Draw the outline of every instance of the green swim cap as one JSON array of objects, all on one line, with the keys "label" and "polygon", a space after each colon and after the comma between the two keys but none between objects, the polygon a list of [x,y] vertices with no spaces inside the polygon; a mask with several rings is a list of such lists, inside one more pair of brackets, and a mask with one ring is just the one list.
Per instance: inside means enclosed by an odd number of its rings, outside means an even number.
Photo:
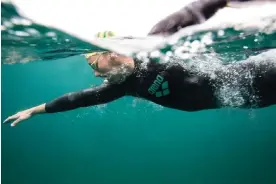
[{"label": "green swim cap", "polygon": [[98,32],[96,35],[96,37],[101,38],[106,38],[115,36],[115,33],[111,31],[104,31],[102,32]]}]

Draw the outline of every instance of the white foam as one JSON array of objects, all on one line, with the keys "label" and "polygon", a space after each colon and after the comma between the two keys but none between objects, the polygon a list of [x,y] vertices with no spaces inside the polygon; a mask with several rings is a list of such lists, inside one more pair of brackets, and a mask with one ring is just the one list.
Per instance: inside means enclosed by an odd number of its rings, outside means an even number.
[{"label": "white foam", "polygon": [[[94,36],[97,32],[105,30],[112,30],[119,36],[131,35],[134,36],[146,36],[152,26],[169,14],[183,7],[192,1],[160,1],[156,0],[148,1],[143,1],[135,3],[126,1],[120,2],[122,0],[110,0],[104,2],[110,6],[105,6],[104,13],[102,8],[93,8],[93,12],[90,7],[101,7],[101,3],[97,1],[84,1],[81,3],[76,3],[75,1],[57,0],[42,1],[30,0],[26,4],[25,0],[13,0],[22,14],[38,23],[59,29],[78,38],[104,48],[120,53],[128,55],[141,51],[153,51],[160,48],[166,44],[173,43],[180,38],[184,36],[188,36],[199,31],[220,30],[229,27],[233,27],[238,30],[241,29],[261,29],[266,32],[270,32],[276,29],[276,27],[272,21],[276,16],[276,3],[272,2],[254,5],[254,2],[251,6],[240,8],[224,8],[216,13],[214,16],[202,24],[188,27],[181,30],[177,33],[165,39],[157,36],[146,37],[146,39],[131,40],[121,40],[111,41],[108,39],[95,39]],[[96,18],[100,13],[102,18]],[[51,16],[49,16],[49,9],[51,9]],[[72,15],[72,9],[76,12]],[[194,47],[193,51],[199,50]],[[155,7],[153,14],[152,7]],[[119,10],[125,13],[118,13]],[[64,11],[60,13],[61,8]],[[208,39],[205,43],[208,44]],[[64,8],[65,4],[67,8]]]},{"label": "white foam", "polygon": [[225,33],[224,30],[219,30],[217,33],[217,35],[221,37],[222,35],[223,37]]},{"label": "white foam", "polygon": [[207,45],[209,45],[213,43],[212,34],[210,33],[206,33],[201,40],[202,44]]},{"label": "white foam", "polygon": [[14,34],[21,37],[22,35],[22,37],[29,36],[30,36],[30,34],[26,32],[22,31],[15,31]]},{"label": "white foam", "polygon": [[159,50],[158,50],[151,52],[150,55],[151,58],[160,58],[161,56],[161,54]]},{"label": "white foam", "polygon": [[6,27],[2,25],[1,26],[1,31],[7,30],[6,29]]},{"label": "white foam", "polygon": [[11,17],[11,22],[16,25],[23,25],[28,26],[32,24],[32,22],[28,20],[23,18],[13,17],[12,19]]},{"label": "white foam", "polygon": [[[185,63],[185,67],[190,71],[196,72],[200,75],[206,75],[221,82],[221,83],[218,87],[215,83],[216,91],[216,95],[219,99],[222,104],[226,106],[236,107],[241,106],[245,103],[244,96],[249,96],[251,102],[255,102],[259,100],[257,96],[252,96],[249,93],[248,88],[243,85],[240,81],[240,78],[247,80],[247,84],[252,85],[253,81],[253,77],[250,71],[245,71],[241,68],[232,69],[230,73],[228,67],[231,67],[231,65],[224,65],[222,61],[214,54],[207,54],[199,56],[190,59],[188,63]],[[276,69],[276,62],[275,58],[276,54],[276,49],[272,49],[262,53],[258,55],[249,57],[245,60],[238,62],[243,64],[250,63],[254,63],[255,66],[262,65],[273,65]],[[223,75],[217,75],[217,71],[221,71]],[[184,62],[181,59],[180,62]]]},{"label": "white foam", "polygon": [[40,36],[40,32],[33,28],[28,28],[26,29],[25,29],[28,33],[34,36]]},{"label": "white foam", "polygon": [[[203,31],[219,30],[218,33],[219,36],[223,36],[224,32],[220,30],[222,29],[229,28],[233,28],[237,30],[257,30],[262,32],[269,33],[276,31],[276,2],[269,2],[271,3],[266,3],[254,5],[244,8],[234,9],[236,8],[225,8],[219,11],[211,18],[205,22],[201,24],[188,27],[181,30],[168,38],[168,40],[172,39],[173,40],[177,40],[185,36],[188,36],[195,33]],[[243,33],[242,32],[241,37]]]},{"label": "white foam", "polygon": [[9,28],[13,27],[13,24],[12,23],[8,21],[4,21],[3,24],[5,27]]},{"label": "white foam", "polygon": [[173,0],[168,1],[152,0],[129,1],[123,0],[104,0],[104,8],[99,8],[103,6],[103,2],[86,0],[81,1],[55,0],[40,1],[34,0],[11,0],[15,5],[20,8],[19,12],[23,14],[38,23],[60,29],[66,32],[86,38],[92,38],[98,31],[110,30],[121,36],[129,35],[136,36],[145,36],[150,30],[153,25],[166,16],[171,13],[178,10],[194,0],[185,0],[187,1]]}]

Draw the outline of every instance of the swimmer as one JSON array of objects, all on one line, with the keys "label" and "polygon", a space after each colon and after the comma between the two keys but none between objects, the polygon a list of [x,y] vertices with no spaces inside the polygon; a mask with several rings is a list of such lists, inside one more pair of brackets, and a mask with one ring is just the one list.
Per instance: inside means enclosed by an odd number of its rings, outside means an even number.
[{"label": "swimmer", "polygon": [[234,78],[243,89],[241,93],[244,100],[243,104],[238,106],[238,108],[261,108],[270,106],[276,104],[276,68],[275,63],[264,62],[243,62],[224,65],[221,67],[228,67],[225,69],[221,68],[214,72],[216,78],[202,73],[193,71],[178,63],[158,63],[154,61],[149,61],[145,66],[139,59],[126,56],[111,52],[96,52],[86,55],[87,62],[93,71],[96,77],[100,77],[106,79],[101,85],[80,91],[65,94],[50,101],[23,111],[17,113],[7,118],[4,123],[12,121],[11,127],[37,114],[48,113],[55,113],[73,110],[78,108],[108,103],[125,96],[130,96],[145,99],[165,107],[188,112],[222,108],[225,107],[218,98],[217,93],[223,86],[225,82]]}]

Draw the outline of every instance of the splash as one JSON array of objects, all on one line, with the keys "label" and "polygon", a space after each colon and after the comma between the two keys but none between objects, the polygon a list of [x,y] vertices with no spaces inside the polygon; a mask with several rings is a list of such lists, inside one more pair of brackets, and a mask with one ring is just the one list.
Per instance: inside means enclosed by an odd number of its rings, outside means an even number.
[{"label": "splash", "polygon": [[[275,4],[266,4],[261,7],[267,10],[261,11],[256,7],[245,9],[243,13],[239,15],[241,19],[227,19],[220,22],[208,21],[204,24],[189,27],[180,31],[169,38],[165,46],[161,47],[157,50],[148,53],[144,51],[135,55],[146,63],[151,60],[158,62],[177,63],[181,65],[186,69],[199,75],[203,75],[215,81],[214,86],[219,103],[223,106],[240,107],[249,106],[254,106],[259,101],[258,97],[255,93],[253,86],[253,80],[256,74],[245,66],[248,63],[254,64],[255,68],[262,67],[259,65],[273,65],[275,68],[276,61],[275,56],[276,36],[275,32],[276,28],[276,23]],[[246,13],[251,13],[249,18]],[[224,17],[219,13],[220,17]],[[142,65],[146,68],[146,64]]]},{"label": "splash", "polygon": [[[256,54],[261,50],[275,47],[275,43],[266,44],[268,40],[272,40],[275,36],[275,31],[276,27],[275,23],[276,15],[275,11],[276,3],[263,3],[262,5],[252,6],[245,8],[225,8],[203,24],[188,27],[166,39],[165,46],[159,47],[145,54],[158,61],[165,62],[170,61],[172,57],[178,57],[187,60],[199,54],[206,53],[214,53],[218,54],[227,61],[239,60],[243,60],[249,56]],[[5,62],[7,55],[12,55],[7,53],[11,49],[20,50],[19,47],[28,52],[31,58],[39,58],[43,60],[53,60],[86,53],[95,50],[101,50],[100,48],[76,37],[67,33],[54,28],[40,25],[20,15],[11,3],[6,3],[2,1],[2,5],[1,9],[3,13],[1,23],[2,47],[7,48],[2,54],[2,62]],[[146,37],[147,41],[145,45],[141,46],[133,47],[133,49],[148,48],[152,48],[158,40],[151,40]],[[15,62],[20,62],[25,59],[23,58],[17,58]],[[25,54],[19,53],[20,57]],[[135,54],[141,55],[139,52]],[[235,16],[228,16],[230,14]],[[31,17],[35,19],[38,17]]]},{"label": "splash", "polygon": [[[204,62],[199,65],[197,64],[192,64],[194,61],[190,64],[186,66],[192,70],[199,73],[197,75],[206,75],[210,78],[215,79],[216,83],[213,84],[216,91],[216,95],[219,101],[222,106],[238,107],[242,107],[249,106],[254,107],[258,102],[259,98],[256,94],[256,92],[253,86],[253,81],[256,76],[264,74],[269,68],[276,68],[276,61],[275,59],[276,49],[272,49],[255,56],[252,56],[245,60],[241,61],[237,63],[223,64],[216,60],[216,57],[210,58],[209,62]],[[247,66],[254,65],[254,69],[253,69]]]}]

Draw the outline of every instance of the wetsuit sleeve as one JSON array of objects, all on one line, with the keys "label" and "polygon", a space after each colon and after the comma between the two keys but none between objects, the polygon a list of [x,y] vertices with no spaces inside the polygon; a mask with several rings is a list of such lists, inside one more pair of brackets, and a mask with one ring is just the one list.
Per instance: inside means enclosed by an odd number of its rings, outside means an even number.
[{"label": "wetsuit sleeve", "polygon": [[178,11],[171,14],[166,17],[162,20],[160,21],[150,30],[149,35],[153,35],[158,34],[168,35],[172,34],[176,32],[180,29],[188,26],[196,24],[201,23],[208,19],[212,16],[221,8],[225,7],[227,4],[227,0],[198,0],[196,1],[191,3],[186,6]]},{"label": "wetsuit sleeve", "polygon": [[[206,19],[208,19],[214,15],[219,9],[224,7],[228,4],[226,3],[230,0],[202,0],[200,1],[196,1],[193,6],[193,4],[191,4],[191,9],[194,9],[196,14],[196,12],[198,12]],[[190,6],[186,7],[189,8],[189,7]]]},{"label": "wetsuit sleeve", "polygon": [[52,113],[66,111],[75,109],[81,107],[85,107],[95,105],[103,104],[117,99],[125,95],[125,92],[124,87],[120,86],[122,85],[110,84],[103,84],[103,85],[96,87],[88,89],[82,90],[83,91],[69,93],[55,99],[47,103],[46,104],[45,109],[47,113]]}]

